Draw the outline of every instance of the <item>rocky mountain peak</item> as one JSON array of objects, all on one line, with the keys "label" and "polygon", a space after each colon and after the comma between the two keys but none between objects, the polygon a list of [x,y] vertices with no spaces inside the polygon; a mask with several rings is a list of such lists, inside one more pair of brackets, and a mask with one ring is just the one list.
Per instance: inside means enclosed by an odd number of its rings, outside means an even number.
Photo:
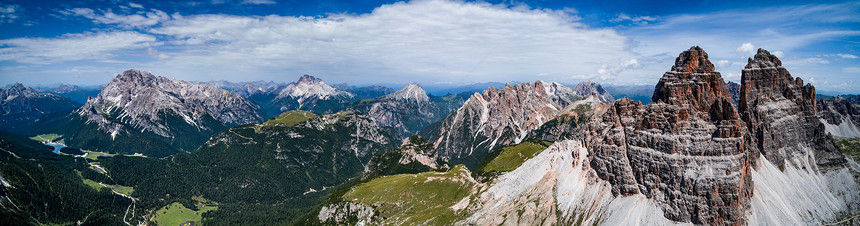
[{"label": "rocky mountain peak", "polygon": [[304,84],[313,84],[324,83],[322,79],[311,76],[306,74],[302,76],[301,76],[297,82],[297,83]]},{"label": "rocky mountain peak", "polygon": [[[671,71],[666,71],[655,88],[652,103],[645,105],[627,98],[616,100],[607,112],[587,126],[586,145],[594,155],[591,165],[596,171],[597,175],[612,184],[613,193],[625,195],[642,194],[656,202],[667,219],[696,224],[729,224],[742,223],[752,190],[750,172],[751,161],[744,155],[749,152],[745,147],[743,123],[733,107],[727,87],[719,72],[714,71],[705,51],[695,46],[679,54]],[[700,172],[703,165],[723,173],[704,176],[687,172]],[[699,190],[698,186],[707,187],[707,191]]]},{"label": "rocky mountain peak", "polygon": [[581,82],[574,87],[573,91],[577,94],[584,97],[592,96],[596,96],[599,101],[603,103],[611,103],[615,100],[613,96],[607,91],[598,83],[589,81],[584,81],[586,82]]},{"label": "rocky mountain peak", "polygon": [[5,100],[8,98],[13,98],[17,96],[29,96],[36,95],[37,93],[34,89],[27,87],[23,86],[23,84],[19,83],[15,83],[15,84],[4,90],[5,89],[0,89],[0,94],[3,98],[1,99]]},{"label": "rocky mountain peak", "polygon": [[[535,91],[542,93],[542,95],[547,95],[552,101],[556,103],[562,107],[565,107],[580,99],[586,95],[583,95],[571,88],[556,82],[544,82],[539,80],[534,83],[534,87]],[[590,89],[587,94],[587,96],[591,94]],[[521,85],[531,84],[530,83],[526,83]]]},{"label": "rocky mountain peak", "polygon": [[114,83],[135,84],[141,86],[150,86],[159,82],[162,82],[168,78],[160,79],[156,76],[146,71],[142,71],[134,69],[130,69],[125,71],[121,74],[115,77],[110,83]]},{"label": "rocky mountain peak", "polygon": [[675,64],[670,71],[666,72],[655,87],[654,95],[652,97],[652,102],[661,102],[673,105],[688,105],[692,106],[697,110],[707,112],[715,101],[720,98],[725,98],[731,101],[731,96],[725,82],[719,72],[714,71],[714,66],[708,59],[707,53],[698,46],[694,46],[688,50],[681,53],[676,59]]},{"label": "rocky mountain peak", "polygon": [[19,83],[16,83],[5,89],[0,88],[0,123],[4,130],[24,129],[30,125],[33,121],[38,121],[40,117],[50,114],[59,112],[68,113],[79,106],[68,98],[48,93],[40,93],[31,87],[26,87]]},{"label": "rocky mountain peak", "polygon": [[421,102],[429,102],[430,100],[425,91],[418,83],[412,83],[394,93],[386,95],[385,98],[397,100],[403,100]]},{"label": "rocky mountain peak", "polygon": [[475,93],[457,110],[443,120],[421,132],[422,137],[429,137],[441,156],[447,157],[453,165],[463,163],[470,167],[475,167],[483,156],[501,146],[515,144],[525,139],[529,131],[533,130],[555,117],[562,108],[581,98],[569,88],[559,84],[539,81],[533,83],[507,84],[501,89],[491,87],[480,93]]},{"label": "rocky mountain peak", "polygon": [[681,53],[675,61],[675,65],[672,67],[672,71],[688,73],[704,73],[713,72],[715,69],[714,65],[708,60],[708,55],[703,49],[698,46],[694,46],[689,49]]},{"label": "rocky mountain peak", "polygon": [[778,58],[765,50],[759,49],[755,57],[750,59],[742,72],[742,77],[738,110],[750,133],[748,140],[749,145],[763,154],[768,160],[776,165],[782,165],[786,159],[805,153],[811,148],[816,150],[817,163],[822,166],[835,165],[840,164],[845,161],[832,140],[826,136],[825,128],[816,116],[817,112],[815,88],[810,84],[804,84],[801,78],[793,78],[786,68],[782,67],[781,62]]},{"label": "rocky mountain peak", "polygon": [[88,121],[99,123],[100,128],[115,135],[121,126],[112,126],[106,124],[112,124],[104,115],[116,114],[118,119],[124,123],[145,131],[149,131],[164,137],[170,137],[174,135],[170,128],[177,126],[164,124],[164,113],[173,114],[188,124],[204,130],[215,129],[201,125],[202,121],[215,120],[223,126],[245,124],[259,121],[263,119],[259,111],[259,107],[235,93],[204,84],[196,84],[154,75],[148,72],[131,69],[118,75],[94,98],[89,99],[85,105],[77,111],[79,115],[86,117]]},{"label": "rocky mountain peak", "polygon": [[752,58],[748,58],[748,63],[744,69],[760,68],[777,67],[781,67],[782,65],[781,61],[777,57],[766,50],[759,48],[756,55]]},{"label": "rocky mountain peak", "polygon": [[339,91],[325,83],[323,80],[309,75],[304,75],[296,82],[289,84],[280,91],[276,99],[281,99],[289,97],[298,99],[301,104],[307,99],[311,98],[322,99],[327,99],[331,96],[339,94],[350,96],[354,96],[347,92]]}]

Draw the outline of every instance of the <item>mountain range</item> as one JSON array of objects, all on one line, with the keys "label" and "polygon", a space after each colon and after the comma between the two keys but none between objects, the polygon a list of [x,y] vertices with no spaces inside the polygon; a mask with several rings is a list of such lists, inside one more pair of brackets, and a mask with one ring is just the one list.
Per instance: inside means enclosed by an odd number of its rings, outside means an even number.
[{"label": "mountain range", "polygon": [[[761,48],[749,58],[738,83],[726,82],[703,49],[695,45],[681,53],[652,89],[648,87],[612,87],[586,81],[571,87],[555,82],[538,81],[509,84],[486,83],[480,92],[448,92],[443,96],[435,95],[416,82],[397,90],[380,86],[327,85],[323,80],[306,74],[288,85],[271,82],[186,82],[131,69],[123,72],[82,104],[59,94],[84,93],[85,88],[70,86],[40,91],[18,84],[0,90],[3,130],[0,134],[0,225],[42,224],[171,225],[188,222],[210,225],[538,225],[813,225],[831,223],[860,224],[860,125],[860,108],[850,95],[822,99],[811,85],[792,75],[777,56]],[[622,96],[612,90],[626,90]]]}]

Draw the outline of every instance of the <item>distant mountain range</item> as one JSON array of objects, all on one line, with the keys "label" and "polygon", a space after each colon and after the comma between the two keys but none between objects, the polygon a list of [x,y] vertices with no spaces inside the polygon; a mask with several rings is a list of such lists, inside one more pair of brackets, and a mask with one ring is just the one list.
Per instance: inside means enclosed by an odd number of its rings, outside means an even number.
[{"label": "distant mountain range", "polygon": [[56,118],[64,116],[81,105],[68,98],[50,93],[40,93],[33,89],[25,87],[21,84],[15,84],[7,89],[0,89],[0,121],[3,125],[1,130],[17,132],[31,131],[32,127],[42,122],[51,121]]}]

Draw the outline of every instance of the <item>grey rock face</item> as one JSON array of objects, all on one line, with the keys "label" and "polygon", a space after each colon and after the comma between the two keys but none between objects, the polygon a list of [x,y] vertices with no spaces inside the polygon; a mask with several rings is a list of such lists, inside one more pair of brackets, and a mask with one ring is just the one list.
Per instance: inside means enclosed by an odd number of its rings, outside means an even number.
[{"label": "grey rock face", "polygon": [[88,123],[97,123],[100,129],[114,137],[126,125],[134,129],[156,134],[163,137],[173,137],[175,132],[170,129],[175,126],[166,122],[164,117],[168,115],[177,116],[186,124],[191,125],[200,129],[214,132],[210,126],[202,123],[208,119],[213,119],[224,126],[230,126],[258,122],[263,120],[259,107],[235,93],[217,88],[209,85],[197,84],[155,76],[148,72],[143,72],[136,70],[128,70],[114,78],[102,91],[98,96],[87,101],[76,113],[86,118]]},{"label": "grey rock face", "polygon": [[737,107],[739,103],[740,93],[740,84],[733,82],[732,83],[731,81],[727,83],[727,86],[731,95],[731,99],[734,106]]},{"label": "grey rock face", "polygon": [[860,137],[860,111],[860,107],[851,103],[847,99],[840,97],[834,97],[830,99],[819,100],[817,104],[817,115],[821,121],[825,126],[825,131],[835,136],[844,137]]},{"label": "grey rock face", "polygon": [[708,60],[706,53],[700,47],[694,47],[680,54],[671,70],[665,73],[656,87],[651,104],[646,105],[624,98],[615,101],[603,116],[587,126],[586,135],[586,145],[593,155],[590,165],[601,179],[611,182],[614,195],[628,195],[640,193],[655,201],[663,210],[666,218],[677,221],[699,224],[743,224],[753,187],[750,175],[752,167],[750,155],[745,147],[742,123],[738,114],[732,106],[729,94],[724,81]]},{"label": "grey rock face", "polygon": [[803,154],[806,147],[816,150],[817,163],[821,166],[830,166],[843,164],[845,160],[841,153],[837,149],[833,140],[827,136],[823,125],[816,116],[816,108],[815,88],[809,84],[804,84],[801,78],[793,78],[778,58],[765,50],[759,49],[754,58],[750,58],[742,73],[742,80],[738,110],[749,131],[747,141],[751,149],[761,153],[771,162],[779,166],[784,165],[784,160]]}]

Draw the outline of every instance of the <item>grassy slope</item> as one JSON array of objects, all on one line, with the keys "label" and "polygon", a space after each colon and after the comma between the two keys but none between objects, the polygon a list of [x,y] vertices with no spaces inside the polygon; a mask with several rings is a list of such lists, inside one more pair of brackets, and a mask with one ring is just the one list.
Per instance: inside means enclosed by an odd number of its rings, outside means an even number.
[{"label": "grassy slope", "polygon": [[175,202],[160,209],[155,212],[154,221],[157,225],[166,226],[170,226],[179,225],[185,222],[192,221],[196,224],[200,223],[202,219],[202,214],[209,211],[217,209],[217,206],[203,206],[199,211],[195,211],[187,208],[179,202]]},{"label": "grassy slope", "polygon": [[274,125],[293,126],[299,123],[318,117],[319,116],[311,112],[305,111],[295,110],[297,111],[291,111],[285,112],[273,119],[262,123],[265,126]]},{"label": "grassy slope", "polygon": [[457,165],[447,172],[428,172],[417,174],[403,174],[377,178],[361,184],[351,189],[343,195],[343,200],[358,202],[373,206],[380,216],[384,218],[383,224],[408,225],[424,224],[429,225],[449,225],[463,217],[449,208],[470,195],[476,183],[471,179],[468,169],[462,165]]},{"label": "grassy slope", "polygon": [[[52,142],[62,137],[61,135],[55,134],[51,133],[53,134],[42,134],[35,136],[29,138],[31,139],[42,142]],[[63,143],[63,140],[61,140],[57,142]]]},{"label": "grassy slope", "polygon": [[860,162],[860,138],[837,138],[837,145],[843,153],[858,162]]},{"label": "grassy slope", "polygon": [[532,158],[550,146],[553,142],[532,139],[528,139],[519,144],[505,147],[489,154],[480,164],[476,173],[483,176],[497,175],[503,172],[513,171],[526,161]]}]

